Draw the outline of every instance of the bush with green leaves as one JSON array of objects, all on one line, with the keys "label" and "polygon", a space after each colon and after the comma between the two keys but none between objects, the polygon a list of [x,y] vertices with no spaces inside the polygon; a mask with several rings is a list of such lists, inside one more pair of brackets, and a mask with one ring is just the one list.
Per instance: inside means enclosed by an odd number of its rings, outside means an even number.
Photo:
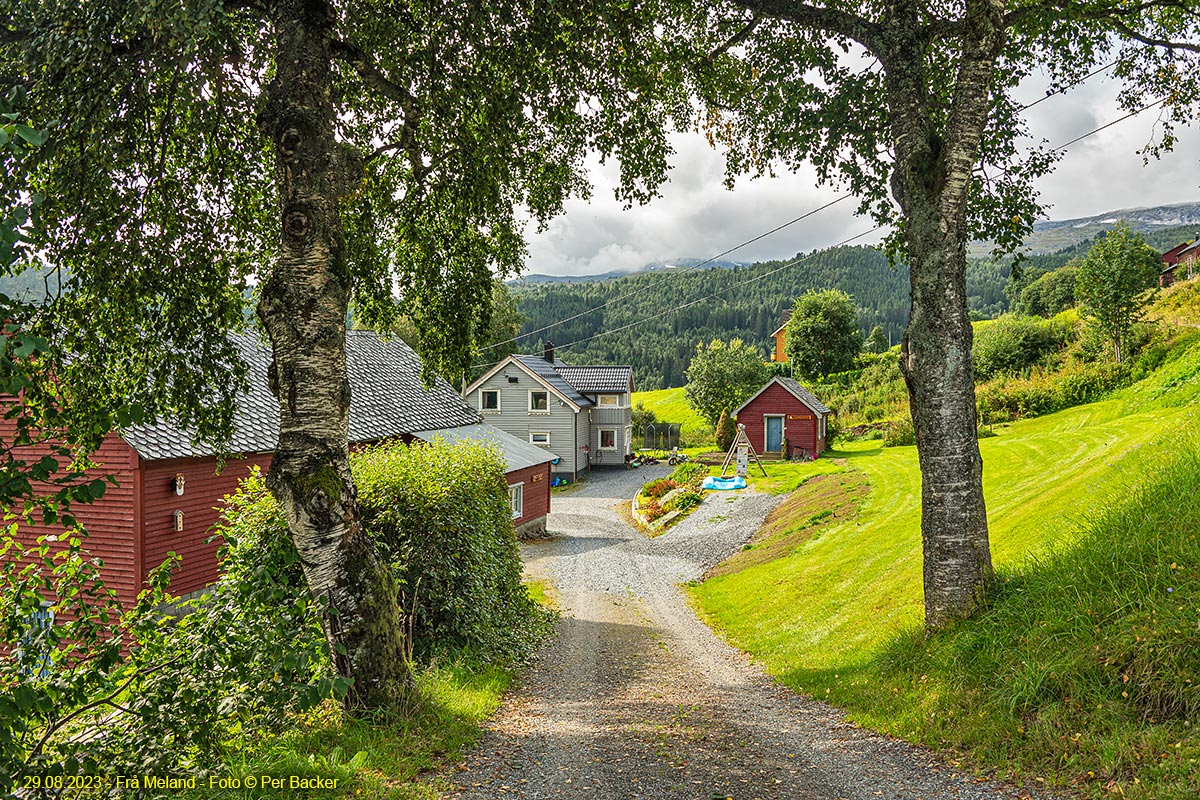
[{"label": "bush with green leaves", "polygon": [[891,422],[884,432],[882,442],[885,447],[898,446],[908,446],[915,445],[915,432],[911,418],[905,418]]},{"label": "bush with green leaves", "polygon": [[522,566],[512,520],[504,463],[496,447],[477,443],[452,444],[438,440],[425,444],[388,443],[360,451],[352,456],[352,469],[366,526],[385,556],[394,564],[405,607],[414,607],[413,648],[419,658],[444,649],[467,649],[482,660],[515,663],[527,659],[548,628],[547,614],[531,600],[521,582]]},{"label": "bush with green leaves", "polygon": [[728,451],[731,447],[736,436],[737,432],[736,424],[731,415],[728,409],[722,411],[716,426],[715,435],[718,449],[722,451]]},{"label": "bush with green leaves", "polygon": [[701,503],[704,498],[704,492],[693,489],[689,489],[682,492],[671,501],[671,508],[682,512],[693,508]]},{"label": "bush with green leaves", "polygon": [[[201,596],[183,605],[179,619],[163,615],[172,600],[166,590],[175,556],[151,572],[146,586],[131,609],[122,610],[114,592],[103,585],[99,563],[88,555],[79,536],[68,534],[65,548],[46,537],[34,548],[24,547],[8,533],[3,540],[4,572],[0,587],[0,610],[6,647],[24,655],[0,663],[0,681],[6,690],[0,709],[0,765],[0,793],[3,797],[23,775],[204,772],[217,762],[217,752],[285,725],[289,714],[344,695],[349,683],[330,674],[328,650],[317,621],[317,607],[308,594],[296,553],[278,507],[257,474],[252,474],[230,499],[218,529],[226,540],[220,551],[224,575]],[[38,626],[33,615],[48,602],[57,619],[55,626]]]},{"label": "bush with green leaves", "polygon": [[1027,377],[1001,377],[977,388],[976,396],[979,419],[984,424],[1008,421],[1041,415],[1100,400],[1112,392],[1132,384],[1134,372],[1128,364],[1102,362],[1093,364],[1079,363],[1057,371],[1036,370]]},{"label": "bush with green leaves", "polygon": [[1044,361],[1048,356],[1064,348],[1073,338],[1073,330],[1069,325],[1039,318],[1005,315],[990,323],[976,327],[972,355],[976,381],[983,381],[1002,373],[1015,373]]},{"label": "bush with green leaves", "polygon": [[677,466],[671,474],[668,479],[679,486],[689,486],[698,485],[709,474],[709,466],[696,462],[687,462]]}]

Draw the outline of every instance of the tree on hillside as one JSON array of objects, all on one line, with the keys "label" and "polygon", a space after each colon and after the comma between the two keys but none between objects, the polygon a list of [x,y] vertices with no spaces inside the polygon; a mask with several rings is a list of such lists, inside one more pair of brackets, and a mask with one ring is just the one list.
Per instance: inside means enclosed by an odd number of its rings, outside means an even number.
[{"label": "tree on hillside", "polygon": [[791,317],[786,326],[786,349],[787,357],[799,376],[812,380],[823,378],[827,375],[853,369],[855,356],[862,350],[862,339],[857,323],[857,310],[851,297],[840,290],[831,289],[820,291],[812,290],[799,297],[794,303]]},{"label": "tree on hillside", "polygon": [[329,603],[322,621],[337,671],[354,681],[346,702],[356,708],[403,703],[409,687],[394,579],[365,534],[350,474],[346,441],[349,402],[344,334],[351,295],[366,324],[382,328],[404,313],[414,321],[428,373],[460,374],[470,363],[474,336],[489,327],[492,279],[521,267],[525,219],[543,222],[561,209],[565,196],[584,187],[583,154],[593,147],[622,161],[621,198],[643,201],[666,176],[667,121],[686,126],[691,113],[676,64],[696,62],[684,39],[654,36],[656,5],[508,0],[455,5],[385,4],[356,0],[201,0],[197,2],[17,0],[0,13],[0,51],[7,79],[29,88],[31,116],[50,125],[51,148],[5,180],[25,180],[46,198],[40,225],[46,260],[70,270],[71,284],[54,306],[58,347],[72,355],[69,378],[85,397],[107,398],[154,387],[152,413],[176,416],[206,438],[229,437],[231,399],[240,382],[239,360],[226,332],[243,324],[242,289],[258,278],[258,317],[272,344],[271,386],[280,404],[280,436],[267,482],[285,513],[312,595]]},{"label": "tree on hillside", "polygon": [[912,0],[800,2],[729,0],[728,5],[742,11],[731,15],[726,30],[738,33],[738,48],[713,55],[713,63],[733,61],[743,70],[739,81],[715,72],[709,85],[709,134],[731,145],[730,173],[760,172],[811,163],[823,180],[838,183],[856,194],[861,212],[894,229],[887,246],[892,255],[908,257],[912,309],[901,352],[922,471],[922,521],[926,623],[933,629],[972,612],[992,574],[970,354],[972,339],[965,284],[966,246],[972,240],[993,241],[999,249],[1014,249],[1039,213],[1033,181],[1053,168],[1055,153],[1020,141],[1026,129],[1010,91],[1035,70],[1048,76],[1051,88],[1068,87],[1111,60],[1126,85],[1120,100],[1127,109],[1140,108],[1147,96],[1164,104],[1161,147],[1174,143],[1173,123],[1189,123],[1200,88],[1200,18],[1193,3],[1182,0],[1090,0],[1086,2],[978,0],[942,3]]},{"label": "tree on hillside", "polygon": [[1018,313],[1036,316],[1049,317],[1074,306],[1076,302],[1075,290],[1078,271],[1078,262],[1074,261],[1059,269],[1051,271],[1039,276],[1021,290],[1014,310]]},{"label": "tree on hillside", "polygon": [[1123,344],[1131,326],[1140,320],[1151,297],[1161,265],[1159,254],[1145,242],[1142,236],[1121,225],[1109,231],[1088,253],[1081,261],[1076,278],[1075,293],[1080,302],[1083,314],[1097,324],[1112,344],[1115,362],[1122,362]]},{"label": "tree on hillside", "polygon": [[882,326],[876,325],[872,330],[865,343],[863,349],[869,352],[878,354],[885,352],[890,348],[890,344],[886,334]]},{"label": "tree on hillside", "polygon": [[686,400],[709,424],[715,426],[722,411],[738,407],[767,381],[767,369],[761,355],[756,349],[739,339],[733,339],[727,343],[714,338],[708,345],[698,345],[686,372],[687,381],[685,391]]},{"label": "tree on hillside", "polygon": [[651,409],[646,408],[643,402],[639,401],[631,411],[631,418],[632,432],[635,437],[641,435],[646,426],[656,424],[658,420],[656,413]]}]

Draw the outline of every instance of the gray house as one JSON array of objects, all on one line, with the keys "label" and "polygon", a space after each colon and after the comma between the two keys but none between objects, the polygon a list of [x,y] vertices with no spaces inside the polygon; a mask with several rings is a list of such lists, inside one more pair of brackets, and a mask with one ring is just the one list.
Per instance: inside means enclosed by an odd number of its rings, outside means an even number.
[{"label": "gray house", "polygon": [[557,455],[552,467],[554,477],[574,480],[593,466],[620,466],[632,452],[631,394],[634,388],[632,368],[628,366],[570,366],[555,358],[552,344],[547,342],[544,355],[512,355],[501,361],[464,391],[464,398],[493,426]]}]

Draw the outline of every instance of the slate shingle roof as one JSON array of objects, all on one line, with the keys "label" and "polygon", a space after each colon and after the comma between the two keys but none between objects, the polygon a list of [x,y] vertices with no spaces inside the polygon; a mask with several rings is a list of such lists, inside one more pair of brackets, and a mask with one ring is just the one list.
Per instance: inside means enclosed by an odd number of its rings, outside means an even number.
[{"label": "slate shingle roof", "polygon": [[579,392],[587,394],[614,393],[624,393],[632,391],[633,379],[632,366],[563,366],[557,368],[558,373]]},{"label": "slate shingle roof", "polygon": [[[428,390],[421,383],[419,357],[400,339],[381,340],[376,333],[347,331],[347,367],[351,390],[349,442],[369,442],[421,430],[476,424],[481,417],[441,378]],[[267,378],[271,357],[270,347],[252,335],[234,337],[248,370],[248,388],[239,398],[234,420],[235,430],[228,449],[230,453],[269,452],[276,448],[279,424],[278,403],[269,390]],[[134,426],[119,432],[141,457],[149,460],[214,455],[216,450],[208,443],[193,443],[193,432],[161,419],[154,424]]]},{"label": "slate shingle roof", "polygon": [[781,386],[798,399],[820,414],[828,414],[832,411],[803,386],[793,379],[778,376],[773,378],[732,413],[736,416],[769,387],[773,384],[777,384]]},{"label": "slate shingle roof", "polygon": [[777,382],[803,402],[815,410],[821,413],[826,414],[830,413],[830,409],[826,406],[808,390],[792,378],[776,377]]},{"label": "slate shingle roof", "polygon": [[559,370],[566,368],[561,361],[556,361],[554,365],[547,361],[543,357],[534,355],[515,355],[514,357],[546,383],[551,386],[580,407],[588,407],[594,405],[592,401],[585,397],[579,390],[564,379]]},{"label": "slate shingle roof", "polygon": [[497,445],[507,464],[508,472],[547,463],[557,458],[554,453],[526,442],[495,427],[486,423],[472,425],[413,432],[414,436],[425,441],[430,441],[436,438],[443,438],[452,443],[463,441],[479,441]]}]

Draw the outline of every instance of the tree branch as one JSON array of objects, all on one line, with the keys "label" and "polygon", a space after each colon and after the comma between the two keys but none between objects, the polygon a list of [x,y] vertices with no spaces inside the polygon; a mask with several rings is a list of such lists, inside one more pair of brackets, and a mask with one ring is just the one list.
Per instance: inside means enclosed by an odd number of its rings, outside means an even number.
[{"label": "tree branch", "polygon": [[790,0],[733,0],[734,4],[760,15],[768,16],[787,20],[803,27],[843,36],[852,39],[877,56],[882,48],[882,30],[879,25],[857,15],[836,9],[816,6]]},{"label": "tree branch", "polygon": [[708,54],[705,60],[710,63],[718,57],[745,40],[753,30],[757,27],[761,20],[761,16],[756,10],[753,14],[751,19],[736,33],[722,44],[717,47]]},{"label": "tree branch", "polygon": [[1119,19],[1111,19],[1111,24],[1121,34],[1128,38],[1150,46],[1173,50],[1184,50],[1200,54],[1200,45],[1184,42],[1176,42],[1152,38],[1144,35],[1135,30]]},{"label": "tree branch", "polygon": [[399,104],[404,112],[407,122],[415,107],[416,99],[408,88],[391,80],[376,66],[365,52],[355,45],[341,40],[333,40],[330,44],[332,55],[352,67],[364,82],[384,96]]}]

